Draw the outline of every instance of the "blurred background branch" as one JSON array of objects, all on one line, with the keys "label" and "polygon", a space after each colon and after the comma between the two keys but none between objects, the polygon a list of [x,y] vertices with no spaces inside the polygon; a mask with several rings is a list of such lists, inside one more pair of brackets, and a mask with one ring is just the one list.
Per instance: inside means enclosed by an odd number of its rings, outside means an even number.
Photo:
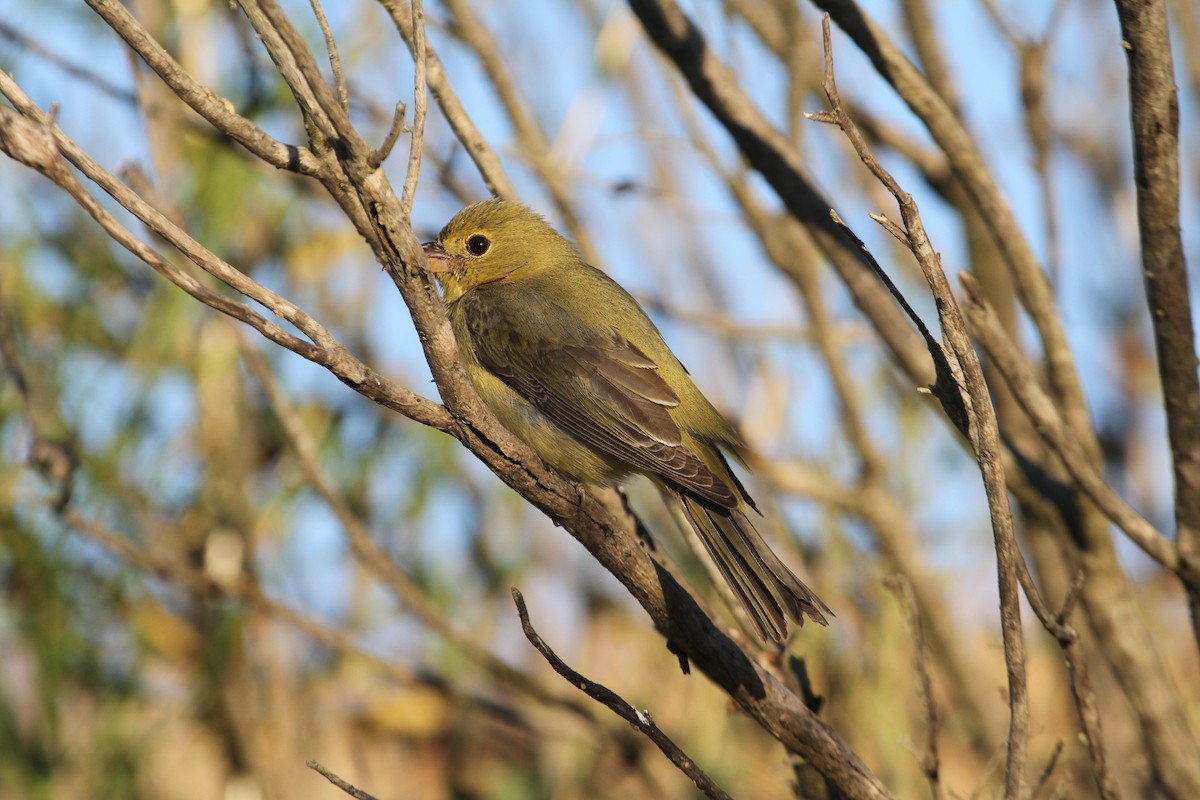
[{"label": "blurred background branch", "polygon": [[[560,657],[639,708],[732,797],[998,794],[1022,782],[1036,797],[1200,796],[1196,491],[1194,292],[1186,264],[1200,252],[1197,11],[1185,2],[698,2],[635,1],[346,3],[185,4],[0,0],[6,152],[52,179],[0,160],[0,451],[0,797],[328,797],[335,791],[303,765],[314,758],[365,791],[431,797],[665,797],[697,791],[644,736],[566,690],[525,640],[508,595],[516,584]],[[664,642],[613,576],[551,524],[543,510],[594,547],[667,631],[669,608],[725,608],[651,490],[632,484],[628,502],[654,536],[656,574],[618,497],[577,492],[531,462],[472,403],[415,248],[465,203],[492,193],[530,202],[643,300],[698,382],[743,427],[771,537],[838,614],[830,631],[802,630],[783,653],[729,646],[703,614],[686,623],[698,638]],[[973,276],[962,309],[979,343],[1018,546],[1025,607],[1040,623],[1023,631],[1029,715],[1025,766],[1004,756],[1009,713],[989,509],[968,443],[926,393],[935,376],[927,348],[828,213],[835,206],[927,322],[940,315],[910,254],[866,219],[896,205],[837,130],[805,121],[824,108],[819,12],[831,14],[841,105],[881,164],[916,201],[948,276]],[[420,85],[431,91],[419,149],[403,154]],[[395,198],[418,155],[423,167],[408,209]],[[715,682],[679,674],[690,647],[696,654]],[[787,721],[767,728],[750,717],[794,704]],[[765,703],[743,693],[732,674],[770,689]],[[902,603],[891,602],[883,579],[898,572]],[[714,666],[744,656],[744,671],[722,676]],[[805,745],[840,742],[824,759]]]}]

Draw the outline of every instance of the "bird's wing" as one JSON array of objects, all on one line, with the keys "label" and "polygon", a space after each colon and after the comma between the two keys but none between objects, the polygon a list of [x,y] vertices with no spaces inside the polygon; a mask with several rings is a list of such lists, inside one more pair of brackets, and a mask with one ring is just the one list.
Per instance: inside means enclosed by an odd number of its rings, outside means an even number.
[{"label": "bird's wing", "polygon": [[565,337],[557,325],[532,326],[513,309],[497,303],[472,303],[470,293],[461,300],[475,307],[464,308],[474,353],[484,367],[497,376],[560,427],[588,445],[645,472],[659,475],[680,487],[727,508],[738,507],[738,498],[733,488],[711,471],[688,445],[669,410],[680,404],[680,399],[657,370],[659,365],[633,344],[613,331],[580,330],[574,325]]}]

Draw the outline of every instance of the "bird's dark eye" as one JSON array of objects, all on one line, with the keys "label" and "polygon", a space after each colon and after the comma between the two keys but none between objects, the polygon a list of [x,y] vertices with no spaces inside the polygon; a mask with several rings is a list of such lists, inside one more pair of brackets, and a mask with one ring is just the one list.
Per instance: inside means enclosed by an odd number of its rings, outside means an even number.
[{"label": "bird's dark eye", "polygon": [[490,240],[485,236],[477,234],[470,237],[466,243],[467,250],[474,256],[481,256],[487,252],[490,247]]}]

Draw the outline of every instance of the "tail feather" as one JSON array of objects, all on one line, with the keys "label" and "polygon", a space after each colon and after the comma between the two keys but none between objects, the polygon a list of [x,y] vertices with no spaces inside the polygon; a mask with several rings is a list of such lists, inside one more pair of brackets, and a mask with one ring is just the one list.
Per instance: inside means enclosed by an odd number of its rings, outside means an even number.
[{"label": "tail feather", "polygon": [[736,597],[745,609],[757,632],[764,639],[783,641],[787,634],[787,618],[802,626],[805,614],[820,625],[828,625],[824,614],[832,614],[828,607],[781,562],[741,510],[719,507],[678,492],[677,498],[694,528]]}]

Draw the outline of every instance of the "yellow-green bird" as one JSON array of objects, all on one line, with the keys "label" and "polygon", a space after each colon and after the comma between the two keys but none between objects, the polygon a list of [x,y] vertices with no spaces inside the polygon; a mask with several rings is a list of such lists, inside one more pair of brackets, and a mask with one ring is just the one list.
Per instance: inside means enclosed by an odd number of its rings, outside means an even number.
[{"label": "yellow-green bird", "polygon": [[507,428],[532,447],[548,465],[571,480],[609,485],[635,472],[649,476],[677,501],[761,636],[781,642],[787,634],[786,618],[802,624],[804,615],[823,625],[829,609],[774,554],[747,517],[747,508],[757,508],[723,456],[744,446],[740,436],[699,390],[639,304],[621,286],[582,259],[576,248],[536,213],[520,203],[492,199],[463,208],[423,250],[443,290],[448,313],[467,372],[480,396]]}]

